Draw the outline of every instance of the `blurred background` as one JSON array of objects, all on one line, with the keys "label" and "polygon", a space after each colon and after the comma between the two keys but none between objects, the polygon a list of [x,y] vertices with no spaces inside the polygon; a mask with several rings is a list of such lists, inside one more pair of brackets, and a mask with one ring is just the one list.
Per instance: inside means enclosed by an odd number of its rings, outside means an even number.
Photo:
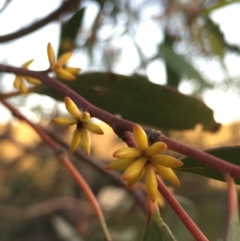
[{"label": "blurred background", "polygon": [[[154,99],[150,87],[160,88],[160,85],[185,95],[191,100],[203,101],[213,117],[210,122],[205,122],[205,112],[195,112],[194,107],[185,106],[187,101],[168,106],[159,115],[171,116],[176,121],[169,126],[163,123],[155,124],[154,120],[146,121],[140,116],[139,123],[159,128],[166,134],[173,138],[196,148],[203,149],[232,145],[239,145],[240,100],[239,95],[240,73],[240,36],[237,32],[240,19],[240,1],[210,0],[169,0],[104,0],[86,1],[38,0],[0,0],[0,63],[16,66],[20,66],[29,59],[35,59],[30,68],[34,70],[43,70],[49,67],[46,51],[47,42],[51,42],[58,55],[73,49],[74,55],[68,65],[82,68],[86,81],[92,83],[88,73],[112,73],[128,76],[129,80],[136,81],[149,99]],[[4,107],[0,105],[0,154],[0,240],[81,240],[104,240],[99,224],[89,203],[72,178],[55,158],[53,153],[27,125],[16,119]],[[102,206],[114,241],[125,241],[140,240],[145,224],[146,217],[134,198],[123,188],[118,185],[79,156],[72,156],[73,162],[92,188]],[[226,220],[226,207],[227,199],[226,188],[224,183],[191,174],[180,173],[181,187],[177,189],[171,188],[179,201],[192,217],[210,240],[221,240]],[[37,92],[49,95],[30,94],[26,96],[14,97],[9,100],[29,118],[68,142],[71,137],[72,129],[60,128],[52,125],[50,121],[53,116],[66,114],[64,106],[51,91],[44,89]],[[112,132],[110,128],[103,125],[105,132],[104,139],[93,136],[93,157],[104,164],[112,160],[111,153],[123,144]],[[179,240],[189,241],[194,240],[166,203],[162,205],[161,213],[165,221]],[[101,107],[135,121],[135,113],[124,113],[125,109],[131,108],[131,98],[122,108],[117,100],[113,100],[111,108],[106,104],[93,98]],[[17,38],[12,38],[9,34],[20,31],[45,18],[58,9],[62,9],[39,29]],[[14,75],[0,73],[0,84],[1,92],[13,92]],[[111,91],[115,94],[119,92],[123,99],[130,91],[130,84]],[[136,111],[144,116],[149,106],[139,105],[139,96],[135,100]],[[99,80],[95,80],[95,92],[101,92],[105,87],[99,74]],[[140,84],[142,76],[150,81],[145,88]],[[84,84],[79,84],[75,90],[85,93]],[[196,121],[187,126],[188,119],[194,119],[195,114],[200,120]],[[186,108],[186,114],[176,114],[177,110]],[[157,115],[160,107],[156,103],[156,108],[151,110]],[[92,100],[91,94],[86,92],[85,98]],[[217,123],[222,123],[221,128],[215,128]],[[168,102],[175,103],[171,98]],[[178,126],[177,122],[183,123]]]}]

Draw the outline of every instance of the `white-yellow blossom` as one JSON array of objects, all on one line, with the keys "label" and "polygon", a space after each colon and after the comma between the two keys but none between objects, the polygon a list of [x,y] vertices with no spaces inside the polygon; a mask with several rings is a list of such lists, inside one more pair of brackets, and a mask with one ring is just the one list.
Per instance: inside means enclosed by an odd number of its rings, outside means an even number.
[{"label": "white-yellow blossom", "polygon": [[113,153],[113,157],[118,158],[106,166],[106,170],[125,170],[122,176],[122,180],[127,182],[127,186],[128,188],[132,187],[135,183],[139,181],[144,174],[145,176],[145,184],[149,199],[154,203],[157,198],[158,194],[157,173],[163,178],[169,181],[176,186],[180,185],[179,179],[177,177],[172,168],[182,166],[183,163],[179,160],[171,156],[167,155],[161,154],[163,152],[167,149],[167,145],[163,142],[157,142],[149,146],[148,139],[146,134],[144,130],[139,125],[135,124],[133,127],[133,136],[138,147],[124,147],[118,150]]},{"label": "white-yellow blossom", "polygon": [[79,109],[76,105],[69,97],[65,97],[64,100],[66,108],[68,111],[73,117],[57,117],[52,119],[53,122],[57,124],[66,126],[68,125],[72,125],[76,124],[76,128],[73,134],[69,150],[72,154],[75,151],[79,144],[80,144],[86,155],[89,155],[91,146],[91,141],[90,132],[102,135],[103,133],[102,129],[96,124],[94,122],[89,113],[85,111],[84,112]]},{"label": "white-yellow blossom", "polygon": [[76,79],[75,75],[79,73],[81,69],[82,68],[71,67],[65,66],[66,62],[70,59],[73,53],[74,52],[67,52],[63,54],[56,60],[54,51],[52,47],[51,43],[48,43],[47,50],[48,58],[50,65],[51,70],[57,74],[61,79],[68,81],[72,81]]}]

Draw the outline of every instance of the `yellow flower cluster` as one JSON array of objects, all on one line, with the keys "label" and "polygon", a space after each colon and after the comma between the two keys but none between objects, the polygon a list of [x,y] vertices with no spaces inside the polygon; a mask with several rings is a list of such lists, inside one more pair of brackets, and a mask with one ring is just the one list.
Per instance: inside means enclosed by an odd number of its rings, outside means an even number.
[{"label": "yellow flower cluster", "polygon": [[74,52],[67,52],[62,55],[56,60],[54,51],[52,47],[51,43],[48,43],[47,50],[48,58],[50,65],[51,70],[57,74],[60,78],[64,80],[71,81],[76,79],[75,75],[78,74],[81,69],[80,68],[70,67],[65,66],[65,64],[71,57],[73,53]]},{"label": "yellow flower cluster", "polygon": [[[75,75],[78,74],[81,69],[82,68],[71,67],[65,66],[66,62],[70,59],[73,53],[74,52],[69,52],[65,53],[59,57],[56,62],[55,55],[55,54],[51,44],[49,43],[48,42],[47,51],[48,58],[50,65],[50,70],[51,70],[57,74],[60,78],[67,81],[71,81],[76,79]],[[41,84],[41,81],[35,78],[26,76],[16,75],[13,85],[16,89],[18,89],[21,93],[26,94],[28,93],[28,90],[24,81],[25,80],[29,83],[34,84],[32,85],[37,85]],[[28,61],[22,65],[22,68],[27,69],[29,66],[33,61],[34,60],[30,60]]]},{"label": "yellow flower cluster", "polygon": [[167,145],[162,142],[157,142],[150,146],[149,145],[147,136],[144,130],[139,125],[135,124],[133,128],[133,135],[136,142],[137,146],[136,148],[130,147],[124,147],[114,152],[113,157],[118,158],[106,166],[107,170],[125,170],[122,176],[122,180],[127,182],[126,184],[129,189],[142,178],[141,177],[145,174],[145,183],[149,199],[154,203],[156,199],[158,194],[158,187],[156,173],[160,174],[161,177],[169,181],[176,186],[180,185],[179,179],[177,177],[172,168],[182,166],[183,163],[179,160],[171,156],[162,154],[161,153],[167,149]]},{"label": "yellow flower cluster", "polygon": [[[28,90],[26,84],[25,85],[24,80],[31,84],[36,85],[42,84],[41,83],[41,81],[35,78],[26,76],[16,75],[15,79],[13,83],[13,86],[21,92],[21,93],[26,94],[28,93]],[[22,68],[27,69],[34,60],[33,59],[28,61],[22,65]]]},{"label": "yellow flower cluster", "polygon": [[76,128],[73,134],[69,150],[72,154],[75,151],[79,144],[80,144],[86,155],[89,155],[91,146],[91,142],[90,133],[91,132],[102,135],[103,133],[102,129],[96,124],[94,123],[93,119],[88,112],[79,110],[75,103],[68,97],[65,97],[64,100],[66,108],[68,111],[73,117],[57,117],[51,120],[55,123],[63,126],[72,125],[76,124]]}]

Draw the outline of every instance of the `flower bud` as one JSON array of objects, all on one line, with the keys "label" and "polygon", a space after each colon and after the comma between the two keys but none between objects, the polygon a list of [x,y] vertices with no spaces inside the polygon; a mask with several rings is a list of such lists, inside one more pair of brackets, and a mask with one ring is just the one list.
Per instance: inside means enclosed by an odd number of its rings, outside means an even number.
[{"label": "flower bud", "polygon": [[14,79],[13,86],[17,89],[19,89],[22,81],[22,78],[18,76],[16,76],[15,81]]},{"label": "flower bud", "polygon": [[53,122],[56,124],[64,126],[70,125],[77,124],[78,120],[76,118],[70,117],[55,117],[57,118],[53,118],[52,121]]},{"label": "flower bud", "polygon": [[157,187],[158,186],[157,182],[156,175],[153,168],[151,164],[146,164],[144,168],[145,168],[145,183],[149,199],[153,202],[155,202],[157,195],[158,190]]},{"label": "flower bud", "polygon": [[62,66],[64,64],[70,59],[73,54],[73,52],[67,52],[65,53],[58,58],[57,63],[57,64]]},{"label": "flower bud", "polygon": [[27,69],[34,60],[35,59],[32,59],[26,62],[22,65],[22,68]]},{"label": "flower bud", "polygon": [[48,59],[51,67],[55,64],[55,54],[53,49],[51,43],[48,43],[47,48]]},{"label": "flower bud", "polygon": [[73,134],[69,149],[70,153],[73,153],[77,148],[81,141],[81,139],[80,134],[78,129],[75,129],[74,133]]},{"label": "flower bud", "polygon": [[162,177],[163,178],[167,180],[172,183],[172,184],[176,186],[180,186],[180,182],[178,178],[174,172],[171,168],[164,167],[156,164],[154,164],[154,167],[156,170]]},{"label": "flower bud", "polygon": [[145,132],[140,125],[136,124],[133,127],[133,132],[134,138],[136,142],[139,149],[141,150],[145,150],[147,149],[149,145],[148,144],[148,140],[147,136]]},{"label": "flower bud", "polygon": [[66,108],[70,114],[71,114],[75,117],[79,119],[79,117],[80,119],[82,114],[81,112],[76,105],[69,97],[65,97],[64,100]]},{"label": "flower bud", "polygon": [[90,114],[88,112],[84,111],[82,114],[81,119],[82,122],[88,122],[90,119]]},{"label": "flower bud", "polygon": [[123,174],[122,179],[124,181],[128,181],[138,176],[142,170],[144,166],[148,159],[149,158],[143,157],[141,157],[137,160],[127,168]]},{"label": "flower bud", "polygon": [[62,69],[64,68],[60,68],[54,72],[56,72],[56,73],[61,79],[71,81],[75,80],[76,78],[75,76],[66,70]]},{"label": "flower bud", "polygon": [[163,155],[159,154],[160,155],[155,155],[150,157],[150,162],[153,164],[161,165],[162,166],[174,168],[175,167],[179,167],[183,165],[183,163],[179,160],[171,156],[167,155]]},{"label": "flower bud", "polygon": [[130,166],[135,160],[136,159],[117,159],[113,161],[108,164],[105,168],[107,170],[123,170]]},{"label": "flower bud", "polygon": [[22,80],[20,83],[20,84],[19,88],[20,92],[26,95],[27,93],[28,95],[28,90],[26,86]]},{"label": "flower bud", "polygon": [[87,129],[83,128],[79,129],[81,140],[81,144],[82,148],[87,156],[89,155],[91,147],[91,140],[90,133]]},{"label": "flower bud", "polygon": [[142,153],[138,148],[123,147],[113,153],[113,157],[118,158],[135,158],[140,157]]},{"label": "flower bud", "polygon": [[157,195],[157,200],[158,204],[160,207],[164,207],[165,203],[164,197],[162,195],[158,190]]},{"label": "flower bud", "polygon": [[92,122],[91,123],[91,119],[89,122],[83,123],[84,128],[88,128],[87,129],[95,134],[99,134],[100,135],[104,134],[103,130],[96,124]]},{"label": "flower bud", "polygon": [[163,142],[156,142],[153,144],[144,151],[145,155],[149,156],[149,157],[160,153],[166,150],[167,149],[167,145]]},{"label": "flower bud", "polygon": [[141,171],[135,178],[133,178],[128,181],[127,180],[126,187],[129,189],[135,185],[142,177],[143,176],[145,171],[143,167]]},{"label": "flower bud", "polygon": [[74,75],[77,75],[81,70],[81,68],[69,67],[65,67],[64,69],[70,73]]}]

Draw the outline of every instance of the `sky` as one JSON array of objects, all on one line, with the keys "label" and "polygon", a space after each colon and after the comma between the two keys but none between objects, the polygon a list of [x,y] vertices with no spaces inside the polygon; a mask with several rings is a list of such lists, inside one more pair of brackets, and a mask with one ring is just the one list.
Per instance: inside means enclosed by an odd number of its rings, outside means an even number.
[{"label": "sky", "polygon": [[[39,70],[48,68],[48,62],[46,52],[47,43],[51,42],[55,50],[58,48],[59,24],[55,23],[51,23],[46,26],[25,37],[6,43],[0,45],[0,60],[4,63],[16,66],[20,66],[28,60],[34,58],[35,60],[31,66],[31,69]],[[15,31],[21,27],[41,18],[48,13],[59,6],[61,0],[43,0],[39,1],[25,0],[18,1],[14,0],[0,16],[0,23],[7,23],[0,25],[0,36]],[[216,121],[226,124],[232,122],[240,121],[240,104],[240,92],[233,89],[223,89],[220,87],[213,90],[208,90],[204,92],[203,98],[207,105],[213,109]],[[240,4],[233,4],[219,11],[215,11],[212,15],[213,20],[217,22],[225,34],[228,42],[240,45],[240,35],[235,33],[240,21]],[[140,24],[136,35],[136,40],[141,47],[144,53],[150,56],[155,51],[156,45],[163,36],[158,26],[157,26],[147,19],[148,14],[154,14],[154,11],[159,11],[159,9],[153,8],[145,12],[146,16],[146,20]],[[138,61],[138,56],[134,47],[132,41],[129,37],[124,37],[112,43],[116,46],[120,45],[124,46],[121,53],[121,61],[114,69],[115,72],[127,75],[132,73],[133,69],[137,67]],[[164,69],[164,65],[161,60],[157,60],[149,65],[146,72],[150,80],[156,83],[162,84],[166,84],[166,75]],[[204,74],[217,82],[223,77],[219,66],[216,61],[198,63],[203,72],[204,70]],[[228,65],[231,73],[236,76],[240,75],[240,71],[239,64],[240,58],[230,54],[226,59],[226,65]],[[83,53],[79,52],[73,56],[70,62],[72,66],[79,66],[79,62],[82,69],[89,70],[88,62]],[[85,23],[89,25],[85,28],[90,28],[92,20],[98,9],[96,5],[92,4],[87,10],[86,19]],[[193,88],[189,81],[183,81],[180,86],[181,93],[190,94]],[[12,86],[8,83],[14,80],[14,75],[8,74],[2,79],[6,86],[6,90],[11,90]],[[39,101],[39,97],[32,95],[30,100],[27,101],[28,105],[32,106]],[[100,33],[99,37],[104,38],[112,29],[106,26]],[[29,106],[22,109],[26,113],[30,113]],[[49,98],[43,98],[42,101],[48,101],[49,106]],[[5,121],[9,118],[9,114],[5,114]],[[0,8],[4,1],[0,0]],[[0,111],[4,111],[3,107],[0,107]],[[129,56],[131,56],[131,60],[129,62]],[[29,6],[26,8],[21,6]]]}]

